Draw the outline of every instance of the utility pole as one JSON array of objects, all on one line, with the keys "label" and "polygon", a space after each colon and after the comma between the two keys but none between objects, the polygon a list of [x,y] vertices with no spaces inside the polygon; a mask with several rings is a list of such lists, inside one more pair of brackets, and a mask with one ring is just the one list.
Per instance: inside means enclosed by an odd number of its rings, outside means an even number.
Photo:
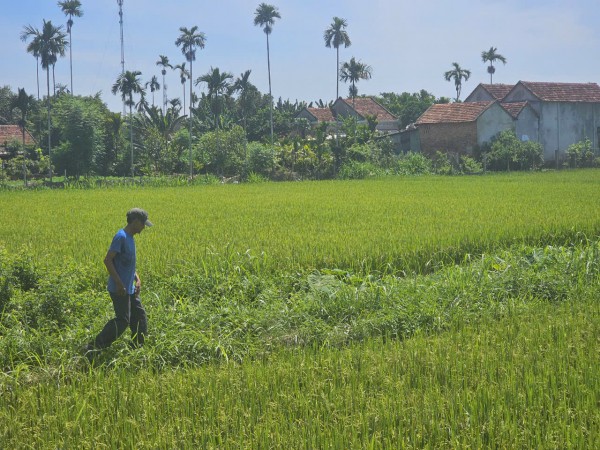
[{"label": "utility pole", "polygon": [[[119,7],[119,16],[120,32],[121,54],[121,66],[122,70],[121,74],[123,75],[125,71],[125,65],[124,48],[123,25],[123,8],[122,10],[124,0],[117,0]],[[123,104],[123,116],[127,115],[126,114],[126,106],[124,101]]]}]

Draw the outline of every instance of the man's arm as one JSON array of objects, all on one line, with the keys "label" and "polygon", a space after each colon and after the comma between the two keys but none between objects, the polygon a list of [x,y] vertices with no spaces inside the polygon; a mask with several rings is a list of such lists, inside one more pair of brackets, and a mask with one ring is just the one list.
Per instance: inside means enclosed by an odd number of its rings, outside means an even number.
[{"label": "man's arm", "polygon": [[117,290],[116,295],[127,295],[127,291],[115,267],[114,263],[114,259],[117,254],[117,252],[109,250],[105,256],[104,263],[106,267],[108,272],[112,278],[115,282],[116,288]]},{"label": "man's arm", "polygon": [[135,278],[134,276],[135,286],[135,293],[137,296],[140,292],[141,288],[141,280],[137,272],[135,272]]}]

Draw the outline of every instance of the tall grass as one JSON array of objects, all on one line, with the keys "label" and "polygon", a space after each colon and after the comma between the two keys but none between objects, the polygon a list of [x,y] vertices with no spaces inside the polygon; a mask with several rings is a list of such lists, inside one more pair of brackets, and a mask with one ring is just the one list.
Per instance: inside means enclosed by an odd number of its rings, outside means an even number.
[{"label": "tall grass", "polygon": [[476,325],[453,327],[444,334],[433,336],[418,335],[407,341],[370,340],[362,344],[340,349],[314,347],[287,351],[266,359],[242,364],[211,365],[189,371],[132,373],[129,369],[65,375],[48,374],[3,376],[0,393],[0,440],[5,448],[366,448],[534,448],[538,449],[597,448],[600,444],[600,410],[598,406],[600,387],[600,361],[597,356],[600,318],[599,303],[595,300],[538,305],[529,310],[507,315],[501,320],[485,320]]}]

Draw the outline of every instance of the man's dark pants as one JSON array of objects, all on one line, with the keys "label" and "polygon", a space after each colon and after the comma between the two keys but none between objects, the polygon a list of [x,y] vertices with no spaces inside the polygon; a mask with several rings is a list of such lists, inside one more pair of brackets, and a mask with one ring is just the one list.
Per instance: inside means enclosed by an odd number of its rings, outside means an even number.
[{"label": "man's dark pants", "polygon": [[147,322],[146,313],[141,303],[140,297],[134,294],[123,296],[118,296],[109,292],[112,300],[115,313],[115,317],[109,321],[95,339],[94,343],[94,347],[99,349],[108,347],[129,327],[132,334],[133,343],[138,346],[143,345],[145,336],[147,333]]}]

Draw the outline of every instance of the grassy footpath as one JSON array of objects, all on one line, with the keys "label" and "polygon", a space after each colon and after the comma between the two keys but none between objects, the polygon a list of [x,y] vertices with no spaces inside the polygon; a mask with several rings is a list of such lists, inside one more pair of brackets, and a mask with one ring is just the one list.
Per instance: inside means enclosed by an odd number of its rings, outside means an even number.
[{"label": "grassy footpath", "polygon": [[406,341],[373,339],[351,347],[339,349],[306,348],[286,351],[257,361],[164,372],[117,370],[61,375],[41,372],[36,376],[3,375],[0,393],[0,440],[5,448],[345,448],[534,448],[538,449],[593,448],[600,446],[600,303],[595,299],[552,304],[543,301],[526,310],[507,306],[507,313],[501,320],[487,320],[473,326],[457,327],[435,336],[416,336]]}]

